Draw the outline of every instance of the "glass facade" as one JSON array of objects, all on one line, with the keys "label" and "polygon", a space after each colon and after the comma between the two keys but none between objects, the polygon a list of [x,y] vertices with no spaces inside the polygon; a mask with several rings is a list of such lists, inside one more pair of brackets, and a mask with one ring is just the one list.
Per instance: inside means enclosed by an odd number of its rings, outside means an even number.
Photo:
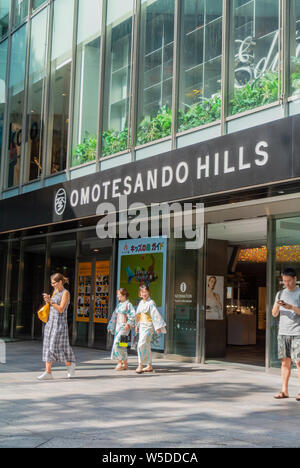
[{"label": "glass facade", "polygon": [[23,26],[12,35],[10,72],[8,90],[8,137],[7,160],[7,168],[6,187],[18,186],[20,180],[21,160],[23,141],[23,114],[25,95],[25,79],[26,57],[27,24]]},{"label": "glass facade", "polygon": [[[127,0],[121,3],[116,0],[31,0],[14,1],[0,0],[0,11],[1,97],[8,96],[8,112],[7,127],[3,133],[7,155],[2,157],[6,167],[3,189],[14,187],[100,159],[165,139],[169,139],[174,149],[182,133],[221,123],[226,133],[226,122],[245,113],[279,103],[279,99],[294,100],[300,95],[299,42],[300,0],[292,0],[287,3],[288,11],[283,12],[277,0],[235,0],[227,4],[219,0],[183,0],[175,7],[175,0]],[[0,121],[3,127],[4,103],[1,101]],[[5,89],[4,75],[9,64],[9,78]],[[279,35],[279,24],[286,28],[287,34]],[[9,24],[10,5],[12,7],[11,30]],[[279,63],[286,63],[286,69],[280,68]],[[280,44],[281,37],[289,39]]]},{"label": "glass facade", "polygon": [[[101,4],[98,0],[80,0],[79,5],[77,33],[77,38],[75,84],[73,131],[73,142],[72,165],[76,166],[96,159],[98,126],[98,98],[99,94],[100,60],[101,30],[102,11]],[[92,10],[94,15],[89,15]]]},{"label": "glass facade", "polygon": [[[54,174],[66,169],[67,161],[68,143],[69,125],[70,121],[69,112],[72,62],[73,17],[74,13],[74,0],[56,0],[54,3],[54,9],[52,35],[51,62],[50,69],[50,85],[47,146],[49,156],[47,162],[47,174]],[[68,21],[64,20],[68,17]]]},{"label": "glass facade", "polygon": [[0,0],[0,39],[6,35],[8,31],[9,23],[10,2],[10,1],[11,0]]},{"label": "glass facade", "polygon": [[179,92],[179,112],[178,121],[179,131],[183,131],[213,122],[221,118],[221,79],[222,57],[222,0],[196,0],[190,1],[184,0],[183,5],[181,32],[181,38]]},{"label": "glass facade", "polygon": [[18,27],[26,18],[28,14],[28,0],[13,0],[13,27]]},{"label": "glass facade", "polygon": [[290,75],[290,95],[296,95],[300,93],[300,0],[291,0],[290,13],[290,30],[289,28],[290,36]]},{"label": "glass facade", "polygon": [[5,90],[6,76],[7,51],[8,41],[6,41],[0,44],[0,155],[1,153],[3,139],[4,121],[5,110],[6,96]]},{"label": "glass facade", "polygon": [[[278,219],[274,221],[274,230],[275,234],[274,239],[272,264],[273,266],[273,280],[272,289],[273,305],[277,291],[284,289],[281,273],[287,268],[292,268],[296,271],[298,280],[300,277],[300,238],[299,234],[300,230],[300,216],[297,217]],[[271,367],[280,367],[281,363],[278,358],[277,343],[277,339],[279,323],[279,318],[274,319],[272,316],[271,323],[270,358],[270,363]]]},{"label": "glass facade", "polygon": [[107,14],[106,37],[105,75],[104,94],[103,123],[102,146],[102,155],[107,156],[127,149],[129,142],[129,119],[130,105],[131,83],[132,57],[132,36],[133,14],[133,0],[125,0],[121,3],[116,0],[111,0],[108,4]]},{"label": "glass facade", "polygon": [[44,9],[41,14],[33,18],[31,26],[29,73],[28,84],[27,117],[26,155],[25,170],[25,183],[36,179],[41,176],[42,169],[43,133],[44,124],[43,113],[43,102],[45,78],[47,42],[48,9]]},{"label": "glass facade", "polygon": [[141,9],[141,13],[139,59],[139,81],[137,139],[137,144],[140,145],[169,136],[171,135],[172,123],[172,94],[174,47],[174,0],[142,0]]},{"label": "glass facade", "polygon": [[254,0],[250,1],[240,0],[233,0],[230,15],[230,35],[229,58],[229,93],[228,108],[229,114],[236,114],[277,101],[279,96],[279,0]]}]

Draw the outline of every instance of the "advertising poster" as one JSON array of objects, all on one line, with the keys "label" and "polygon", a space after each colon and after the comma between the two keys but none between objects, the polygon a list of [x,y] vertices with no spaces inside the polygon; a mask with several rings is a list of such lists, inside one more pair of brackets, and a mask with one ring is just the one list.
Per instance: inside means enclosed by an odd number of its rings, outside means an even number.
[{"label": "advertising poster", "polygon": [[78,294],[77,299],[76,322],[89,322],[89,314],[92,289],[92,262],[84,262],[78,264]]},{"label": "advertising poster", "polygon": [[221,276],[207,275],[206,298],[206,320],[223,320],[224,316],[224,278],[225,277]]},{"label": "advertising poster", "polygon": [[108,323],[108,314],[109,296],[110,262],[108,261],[96,261],[95,282],[95,293],[94,316],[94,323]]},{"label": "advertising poster", "polygon": [[[118,274],[118,288],[126,288],[129,293],[129,299],[133,306],[137,307],[139,300],[139,285],[146,284],[150,289],[151,293],[151,297],[155,302],[158,309],[163,318],[165,319],[165,294],[166,272],[167,246],[167,239],[163,237],[158,238],[154,238],[134,239],[119,241]],[[152,341],[152,349],[164,351],[164,334],[158,335],[154,333]]]}]

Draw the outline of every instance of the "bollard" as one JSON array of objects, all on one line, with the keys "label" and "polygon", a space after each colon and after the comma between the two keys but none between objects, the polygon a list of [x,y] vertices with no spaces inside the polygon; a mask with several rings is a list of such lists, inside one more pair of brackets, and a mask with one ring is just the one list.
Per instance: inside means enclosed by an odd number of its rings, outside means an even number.
[{"label": "bollard", "polygon": [[14,316],[15,315],[11,314],[11,323],[10,334],[10,338],[13,339],[14,337]]},{"label": "bollard", "polygon": [[0,364],[6,364],[6,345],[4,341],[2,340],[0,340]]}]

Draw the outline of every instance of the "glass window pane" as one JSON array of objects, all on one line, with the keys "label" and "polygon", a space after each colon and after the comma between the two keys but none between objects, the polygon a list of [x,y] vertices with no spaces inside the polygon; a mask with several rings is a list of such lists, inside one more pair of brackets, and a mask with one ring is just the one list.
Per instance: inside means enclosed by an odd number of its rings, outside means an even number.
[{"label": "glass window pane", "polygon": [[171,111],[172,105],[173,52],[174,46],[174,0],[143,0],[142,4],[141,19],[139,90],[138,113],[138,121],[137,144],[142,144],[156,140],[171,135],[172,115]]},{"label": "glass window pane", "polygon": [[0,44],[0,156],[1,154],[3,138],[3,130],[5,110],[6,98],[5,94],[6,72],[7,53],[7,49],[8,41],[4,41],[6,42]]},{"label": "glass window pane", "polygon": [[255,0],[244,2],[234,0],[232,1],[230,54],[229,67],[229,113],[233,115],[239,113],[274,102],[278,99],[278,62],[279,22],[278,13],[279,7],[278,0]]},{"label": "glass window pane", "polygon": [[46,0],[32,0],[32,11],[36,10],[38,8],[43,4],[46,3]]},{"label": "glass window pane", "polygon": [[291,0],[290,3],[290,95],[295,95],[300,94],[300,0]]},{"label": "glass window pane", "polygon": [[16,27],[20,25],[26,18],[28,14],[28,0],[13,0],[13,26]]},{"label": "glass window pane", "polygon": [[69,115],[70,80],[72,56],[73,22],[74,10],[74,0],[56,0],[54,4],[53,32],[51,58],[50,96],[48,130],[48,150],[47,173],[52,174],[66,169],[66,164],[68,141]]},{"label": "glass window pane", "polygon": [[42,169],[42,146],[43,142],[42,137],[42,117],[45,73],[46,65],[47,32],[48,16],[48,9],[45,9],[32,19],[30,46],[29,76],[28,85],[27,123],[26,154],[25,177],[25,182],[31,181],[40,177]]},{"label": "glass window pane", "polygon": [[[275,224],[276,228],[276,242],[274,246],[276,249],[274,253],[274,265],[273,270],[274,276],[274,280],[272,285],[273,305],[276,297],[276,293],[284,288],[281,273],[287,268],[293,268],[297,274],[297,284],[299,287],[300,279],[300,217],[294,217],[292,218],[288,218],[276,220]],[[278,343],[277,338],[279,331],[279,318],[272,318],[271,321],[270,363],[271,367],[279,367],[282,363],[278,358]]]},{"label": "glass window pane", "polygon": [[132,14],[133,16],[133,0],[128,0],[120,2],[117,0],[112,0],[108,2],[106,34],[107,38],[105,69],[104,115],[103,120],[102,151],[103,157],[112,154],[122,151],[128,148],[128,136],[131,70]]},{"label": "glass window pane", "polygon": [[182,131],[213,122],[221,118],[221,76],[222,54],[222,0],[184,0],[181,30],[181,74],[180,79],[178,129]]},{"label": "glass window pane", "polygon": [[11,187],[17,185],[19,182],[20,168],[20,162],[22,147],[22,122],[24,102],[24,89],[26,58],[26,44],[27,26],[22,26],[12,37],[11,64],[9,81],[8,112],[9,132],[8,147],[7,162],[8,160],[7,187]]},{"label": "glass window pane", "polygon": [[9,18],[10,4],[10,0],[0,0],[0,38],[1,38],[7,34],[9,25]]},{"label": "glass window pane", "polygon": [[[73,146],[72,165],[75,166],[96,159],[97,140],[98,108],[99,84],[100,54],[100,42],[102,11],[102,3],[98,0],[80,0],[79,5],[78,22],[77,41],[75,85],[73,133]],[[93,15],[89,14],[92,10]]]}]

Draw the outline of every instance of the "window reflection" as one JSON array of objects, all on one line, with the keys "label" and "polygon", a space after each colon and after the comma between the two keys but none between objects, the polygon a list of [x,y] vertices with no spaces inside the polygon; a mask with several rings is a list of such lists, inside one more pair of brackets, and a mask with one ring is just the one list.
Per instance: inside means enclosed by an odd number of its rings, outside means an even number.
[{"label": "window reflection", "polygon": [[221,111],[221,76],[222,32],[222,0],[185,0],[182,13],[181,42],[181,64],[179,102],[179,131],[185,130],[206,124],[220,119]]},{"label": "window reflection", "polygon": [[0,44],[0,156],[1,154],[2,145],[3,139],[3,130],[5,109],[6,99],[5,94],[6,72],[7,50],[8,41],[4,41],[6,42]]},{"label": "window reflection", "polygon": [[43,121],[42,117],[43,107],[44,83],[45,77],[47,30],[48,8],[32,19],[31,30],[30,53],[28,92],[27,117],[27,129],[25,180],[27,182],[36,179],[41,175],[42,169]]},{"label": "window reflection", "polygon": [[131,75],[132,26],[133,0],[126,0],[121,3],[117,0],[112,0],[108,2],[107,23],[107,38],[105,70],[104,111],[103,121],[102,150],[103,157],[112,154],[128,149],[128,144],[129,111],[130,97]]},{"label": "window reflection", "polygon": [[26,54],[26,37],[27,27],[23,25],[12,37],[11,64],[9,83],[9,115],[8,158],[8,163],[7,186],[8,187],[16,186],[19,182],[20,170],[20,162],[22,147],[22,124],[24,101],[24,84],[25,76]]},{"label": "window reflection", "polygon": [[[72,166],[79,165],[96,159],[97,141],[98,111],[99,82],[100,62],[100,42],[102,11],[102,6],[100,0],[80,0],[79,5],[77,40],[76,67],[75,98],[74,103],[73,144]],[[93,10],[93,16],[89,14]]]},{"label": "window reflection", "polygon": [[0,0],[0,39],[7,34],[9,25],[9,18],[10,4],[10,0]]},{"label": "window reflection", "polygon": [[290,3],[290,95],[295,95],[300,94],[300,0],[291,0]]},{"label": "window reflection", "polygon": [[28,0],[13,0],[13,26],[16,27],[20,25],[26,18],[28,14]]},{"label": "window reflection", "polygon": [[229,110],[231,114],[237,114],[278,100],[278,65],[279,23],[278,12],[279,8],[278,0],[255,0],[244,2],[233,0],[231,16],[231,34],[229,72],[230,76],[229,89]]},{"label": "window reflection", "polygon": [[[53,32],[51,58],[50,108],[48,126],[48,164],[47,173],[54,174],[65,169],[66,165],[68,142],[70,85],[72,54],[73,23],[74,7],[74,0],[55,0],[54,7]],[[68,21],[64,20],[68,17]]]},{"label": "window reflection", "polygon": [[139,83],[138,122],[137,143],[142,144],[150,142],[170,135],[172,124],[172,89],[173,67],[174,31],[174,0],[143,0],[142,3],[140,36],[140,60]]}]

